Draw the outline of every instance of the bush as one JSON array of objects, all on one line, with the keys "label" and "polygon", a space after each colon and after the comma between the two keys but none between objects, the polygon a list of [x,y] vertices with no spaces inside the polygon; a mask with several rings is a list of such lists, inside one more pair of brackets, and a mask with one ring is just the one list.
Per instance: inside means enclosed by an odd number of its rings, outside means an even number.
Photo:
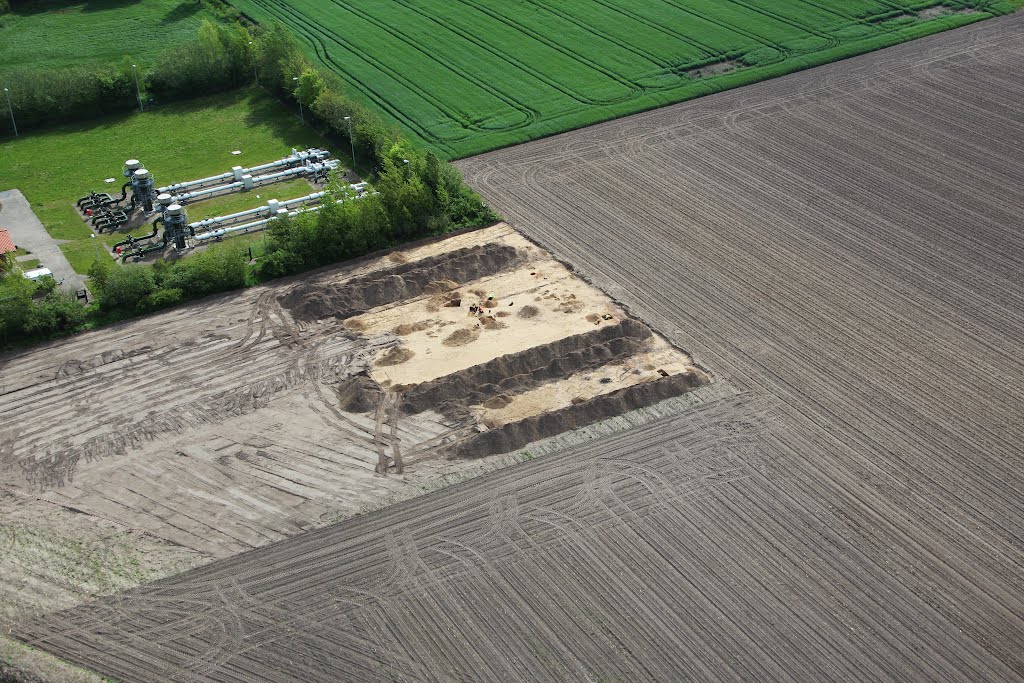
[{"label": "bush", "polygon": [[129,265],[121,267],[111,267],[105,278],[105,282],[102,288],[94,287],[95,292],[100,302],[100,306],[104,311],[129,310],[139,310],[142,303],[157,288],[154,275],[153,269],[143,266]]},{"label": "bush", "polygon": [[67,331],[75,330],[85,322],[87,315],[86,310],[73,295],[56,290],[46,295],[40,302],[32,306],[24,323],[24,333],[30,336],[49,337]]},{"label": "bush", "polygon": [[139,306],[140,310],[147,312],[151,312],[172,307],[180,303],[183,299],[183,294],[182,290],[175,288],[169,289],[160,289],[148,295]]},{"label": "bush", "polygon": [[248,44],[252,36],[241,26],[227,26],[205,21],[200,26],[198,40],[173,47],[161,56],[154,67],[146,75],[147,90],[162,99],[180,98],[221,91],[235,87],[250,80],[253,55]]},{"label": "bush", "polygon": [[245,286],[245,281],[247,258],[246,251],[240,244],[214,245],[204,251],[192,254],[187,258],[174,262],[162,272],[158,283],[161,289],[178,290],[181,296],[187,299],[198,298],[209,294],[241,288]]}]

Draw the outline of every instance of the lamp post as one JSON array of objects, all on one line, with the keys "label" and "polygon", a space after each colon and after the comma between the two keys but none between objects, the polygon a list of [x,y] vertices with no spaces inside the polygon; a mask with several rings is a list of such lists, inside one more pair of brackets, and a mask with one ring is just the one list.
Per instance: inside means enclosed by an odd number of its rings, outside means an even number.
[{"label": "lamp post", "polygon": [[253,41],[248,41],[248,45],[250,46],[250,51],[252,60],[254,76],[254,81],[256,85],[259,85],[255,51],[253,47]]},{"label": "lamp post", "polygon": [[18,129],[17,128],[9,94],[9,91],[7,87],[3,88],[8,106],[13,129],[15,137],[19,137]]},{"label": "lamp post", "polygon": [[[298,102],[300,111],[300,119],[304,124],[304,118],[302,102],[296,92],[296,98]],[[296,89],[298,86],[299,77],[293,77],[292,81],[296,83]]]},{"label": "lamp post", "polygon": [[140,113],[144,111],[143,102],[141,96],[141,91],[137,71],[137,66],[134,64],[132,64],[133,73],[135,81],[137,93],[137,98],[140,109]]},{"label": "lamp post", "polygon": [[345,116],[344,119],[348,124],[351,152],[352,161],[353,169],[353,173],[355,173],[354,167],[356,163],[355,153],[354,148],[354,139],[351,118],[351,116]]}]

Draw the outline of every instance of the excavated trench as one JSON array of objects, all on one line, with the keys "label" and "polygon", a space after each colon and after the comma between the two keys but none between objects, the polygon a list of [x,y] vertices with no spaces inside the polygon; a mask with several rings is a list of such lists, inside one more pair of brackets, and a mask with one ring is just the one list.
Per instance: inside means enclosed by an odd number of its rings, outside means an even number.
[{"label": "excavated trench", "polygon": [[480,279],[517,267],[527,260],[527,253],[507,244],[489,243],[464,248],[375,272],[338,284],[302,283],[280,299],[281,303],[296,320],[306,321],[334,317],[342,319],[358,315],[372,308],[414,298],[428,292],[428,286],[433,283],[447,280],[459,284]]},{"label": "excavated trench", "polygon": [[442,449],[442,455],[448,459],[480,457],[514,451],[536,441],[553,436],[668,399],[681,395],[698,387],[702,383],[699,375],[692,371],[630,386],[557,410],[533,416],[486,431],[448,445]]},{"label": "excavated trench", "polygon": [[627,319],[617,324],[608,326],[583,334],[567,337],[548,344],[505,355],[458,372],[410,387],[393,387],[397,391],[402,392],[402,410],[409,415],[434,408],[448,417],[459,418],[466,416],[470,406],[477,405],[502,394],[519,394],[549,382],[566,378],[575,373],[593,369],[636,354],[651,335],[650,329],[638,321]]}]

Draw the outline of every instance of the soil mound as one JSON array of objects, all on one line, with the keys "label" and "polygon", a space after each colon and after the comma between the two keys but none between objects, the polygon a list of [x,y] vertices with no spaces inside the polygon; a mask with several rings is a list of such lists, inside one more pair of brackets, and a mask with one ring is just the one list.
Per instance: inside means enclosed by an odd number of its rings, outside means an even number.
[{"label": "soil mound", "polygon": [[539,316],[541,312],[540,309],[532,305],[524,305],[517,313],[517,317],[524,319],[530,319]]},{"label": "soil mound", "polygon": [[606,418],[613,417],[688,392],[701,384],[700,377],[692,371],[628,387],[556,410],[486,431],[450,445],[443,451],[447,458],[472,458],[514,451],[538,440],[583,427]]},{"label": "soil mound", "polygon": [[395,327],[392,331],[395,335],[402,336],[406,336],[413,333],[427,329],[431,326],[431,321],[418,321],[415,323],[404,323]]},{"label": "soil mound", "polygon": [[512,403],[512,398],[506,395],[502,394],[486,401],[481,405],[488,409],[500,409],[505,407]]},{"label": "soil mound", "polygon": [[440,282],[457,284],[489,276],[518,266],[526,260],[528,254],[510,245],[493,243],[460,249],[378,271],[337,284],[303,283],[297,286],[281,299],[281,304],[286,307],[296,320],[307,321],[330,317],[347,318],[375,307],[417,297],[425,293],[427,287]]},{"label": "soil mound", "polygon": [[635,355],[651,335],[649,328],[637,321],[628,319],[617,324],[608,326],[583,334],[564,338],[549,344],[502,356],[473,367],[411,387],[405,394],[402,409],[411,414],[434,408],[452,417],[464,415],[470,406],[480,404],[502,394],[518,394],[550,381],[561,379],[580,371],[600,367],[614,360]]},{"label": "soil mound", "polygon": [[391,366],[403,363],[415,356],[415,352],[411,349],[405,347],[397,346],[392,348],[376,361],[376,366]]},{"label": "soil mound", "polygon": [[339,407],[342,411],[354,413],[361,413],[374,410],[380,401],[381,387],[366,373],[361,373],[341,383],[335,387],[339,402]]},{"label": "soil mound", "polygon": [[431,282],[423,289],[426,294],[434,294],[443,293],[458,288],[459,283],[449,279],[444,279]]},{"label": "soil mound", "polygon": [[443,346],[456,347],[463,346],[479,339],[479,331],[475,329],[469,329],[463,328],[452,333],[442,341]]}]

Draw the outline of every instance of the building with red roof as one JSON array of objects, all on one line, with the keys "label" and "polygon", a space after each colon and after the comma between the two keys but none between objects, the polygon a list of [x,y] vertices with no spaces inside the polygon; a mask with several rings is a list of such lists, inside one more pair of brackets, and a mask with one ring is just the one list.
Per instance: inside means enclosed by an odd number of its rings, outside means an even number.
[{"label": "building with red roof", "polygon": [[0,229],[0,257],[12,252],[16,251],[17,248],[13,242],[8,231],[4,229]]}]

